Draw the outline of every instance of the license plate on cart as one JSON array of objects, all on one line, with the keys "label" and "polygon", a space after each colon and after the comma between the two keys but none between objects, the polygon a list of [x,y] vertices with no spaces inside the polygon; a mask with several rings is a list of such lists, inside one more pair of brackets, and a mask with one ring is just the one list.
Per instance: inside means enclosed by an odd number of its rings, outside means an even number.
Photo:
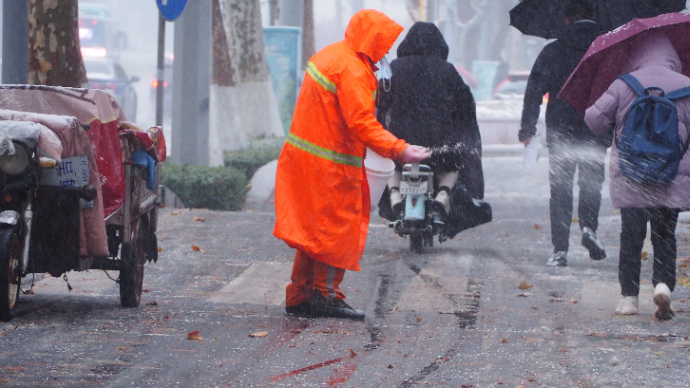
[{"label": "license plate on cart", "polygon": [[423,194],[427,193],[428,189],[428,185],[427,182],[410,182],[402,181],[400,187],[400,193],[404,195],[408,195]]}]

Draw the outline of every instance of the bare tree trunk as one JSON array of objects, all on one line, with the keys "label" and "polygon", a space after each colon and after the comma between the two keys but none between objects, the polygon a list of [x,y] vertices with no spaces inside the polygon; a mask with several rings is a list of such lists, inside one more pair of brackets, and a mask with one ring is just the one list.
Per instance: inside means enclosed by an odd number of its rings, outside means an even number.
[{"label": "bare tree trunk", "polygon": [[212,5],[212,84],[222,86],[226,86],[231,87],[236,85],[238,81],[236,71],[236,65],[233,65],[229,54],[228,39],[219,0],[213,0]]},{"label": "bare tree trunk", "polygon": [[513,0],[499,0],[497,6],[500,10],[496,13],[495,22],[495,29],[493,33],[493,40],[490,55],[490,60],[499,60],[503,59],[502,53],[508,41],[508,34],[510,27],[509,11],[513,4]]},{"label": "bare tree trunk", "polygon": [[303,34],[302,37],[302,68],[305,68],[309,60],[315,53],[314,21],[313,4],[313,0],[304,0]]},{"label": "bare tree trunk", "polygon": [[[458,54],[461,62],[467,67],[473,55],[468,55],[468,45],[469,33],[477,27],[486,17],[490,1],[488,0],[469,0],[470,8],[472,11],[472,17],[464,22],[460,21],[460,18],[456,18],[456,24],[459,31],[456,46],[458,49]],[[461,12],[461,10],[456,9],[456,12]]]},{"label": "bare tree trunk", "polygon": [[210,101],[210,160],[212,165],[222,164],[222,151],[244,148],[250,138],[264,136],[283,136],[283,131],[275,96],[270,82],[261,20],[259,0],[213,0],[212,17],[213,52],[211,96]]},{"label": "bare tree trunk", "polygon": [[56,86],[81,87],[87,80],[80,48],[78,30],[78,7],[77,0],[29,0],[29,83]]}]

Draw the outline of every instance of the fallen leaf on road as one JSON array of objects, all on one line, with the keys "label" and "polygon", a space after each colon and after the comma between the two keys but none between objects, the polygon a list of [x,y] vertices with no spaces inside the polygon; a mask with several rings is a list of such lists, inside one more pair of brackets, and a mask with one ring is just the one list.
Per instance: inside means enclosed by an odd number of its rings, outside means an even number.
[{"label": "fallen leaf on road", "polygon": [[507,339],[503,339],[502,338],[501,343],[507,343],[508,342]]},{"label": "fallen leaf on road", "polygon": [[579,223],[579,220],[577,218],[573,218],[572,221],[572,223]]},{"label": "fallen leaf on road", "polygon": [[574,299],[572,299],[572,303],[575,304],[579,303],[578,300]]},{"label": "fallen leaf on road", "polygon": [[158,306],[158,305],[157,301],[154,301],[146,303],[146,306]]},{"label": "fallen leaf on road", "polygon": [[174,216],[178,215],[182,213],[183,212],[179,210],[177,211],[173,211],[171,214]]},{"label": "fallen leaf on road", "polygon": [[690,287],[690,277],[680,277],[678,280],[678,284],[679,284],[684,287]]},{"label": "fallen leaf on road", "polygon": [[393,369],[394,368],[392,364],[391,366],[389,363],[388,368],[389,369]]},{"label": "fallen leaf on road", "polygon": [[422,320],[422,318],[417,318],[416,320],[417,322],[421,322]]},{"label": "fallen leaf on road", "polygon": [[349,351],[350,351],[352,357],[356,356],[357,354],[354,350],[350,349]]},{"label": "fallen leaf on road", "polygon": [[123,351],[127,351],[130,349],[126,347],[117,347],[118,350]]},{"label": "fallen leaf on road", "polygon": [[532,288],[532,285],[528,284],[526,281],[522,281],[518,286],[518,288],[523,290],[527,290]]},{"label": "fallen leaf on road", "polygon": [[260,331],[262,332],[256,332],[249,335],[249,337],[256,338],[264,338],[268,336],[268,332],[264,331]]},{"label": "fallen leaf on road", "polygon": [[534,229],[538,229],[536,230],[540,229],[540,225],[536,224],[534,225]]},{"label": "fallen leaf on road", "polygon": [[196,245],[192,245],[191,248],[193,251],[198,252],[205,252],[200,247]]},{"label": "fallen leaf on road", "polygon": [[645,250],[644,252],[642,252],[641,256],[642,260],[648,260],[648,254]]},{"label": "fallen leaf on road", "polygon": [[197,330],[188,333],[188,340],[197,340],[201,341],[202,339],[203,338],[199,335],[199,331]]},{"label": "fallen leaf on road", "polygon": [[205,222],[205,218],[201,218],[201,217],[194,216],[193,219],[193,221]]},{"label": "fallen leaf on road", "polygon": [[162,247],[158,247],[158,251],[160,254],[163,250]]},{"label": "fallen leaf on road", "polygon": [[151,292],[150,291],[149,289],[143,289],[142,292],[147,293]]}]

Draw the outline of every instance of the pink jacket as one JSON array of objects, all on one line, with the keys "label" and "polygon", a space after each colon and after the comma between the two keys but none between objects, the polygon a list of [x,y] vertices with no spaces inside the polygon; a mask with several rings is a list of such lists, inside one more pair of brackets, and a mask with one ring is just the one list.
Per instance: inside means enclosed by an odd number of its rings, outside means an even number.
[{"label": "pink jacket", "polygon": [[[618,150],[614,139],[611,153],[610,168],[611,181],[610,186],[611,200],[615,208],[634,208],[661,207],[690,210],[690,151],[684,155],[676,178],[669,185],[657,186],[645,185],[634,182],[622,176],[619,167]],[[663,89],[667,93],[690,85],[690,78],[680,74],[682,67],[680,60],[670,41],[661,33],[641,34],[633,43],[627,67],[625,73],[630,73],[640,81],[645,88],[654,86]],[[638,95],[622,80],[617,79],[610,86],[603,96],[585,112],[585,122],[595,134],[603,134],[615,125],[616,140],[621,138],[625,114]],[[690,97],[676,101],[679,120],[679,133],[683,141],[687,139],[690,126]]]}]

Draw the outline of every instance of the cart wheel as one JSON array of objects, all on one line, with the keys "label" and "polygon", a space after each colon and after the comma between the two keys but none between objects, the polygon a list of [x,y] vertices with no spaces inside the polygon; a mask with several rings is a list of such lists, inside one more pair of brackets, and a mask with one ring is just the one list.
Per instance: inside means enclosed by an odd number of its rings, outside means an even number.
[{"label": "cart wheel", "polygon": [[120,287],[121,305],[124,307],[138,307],[140,303],[143,283],[145,258],[143,241],[145,236],[145,230],[141,227],[142,222],[139,219],[132,222],[132,237],[129,244],[122,244],[121,253]]},{"label": "cart wheel", "polygon": [[0,318],[4,321],[9,321],[13,319],[14,315],[14,309],[18,301],[21,278],[20,273],[21,252],[19,240],[18,236],[16,232],[16,227],[4,225],[0,232]]},{"label": "cart wheel", "polygon": [[410,235],[410,250],[414,253],[420,253],[420,255],[423,251],[423,235],[418,233],[414,233]]}]

